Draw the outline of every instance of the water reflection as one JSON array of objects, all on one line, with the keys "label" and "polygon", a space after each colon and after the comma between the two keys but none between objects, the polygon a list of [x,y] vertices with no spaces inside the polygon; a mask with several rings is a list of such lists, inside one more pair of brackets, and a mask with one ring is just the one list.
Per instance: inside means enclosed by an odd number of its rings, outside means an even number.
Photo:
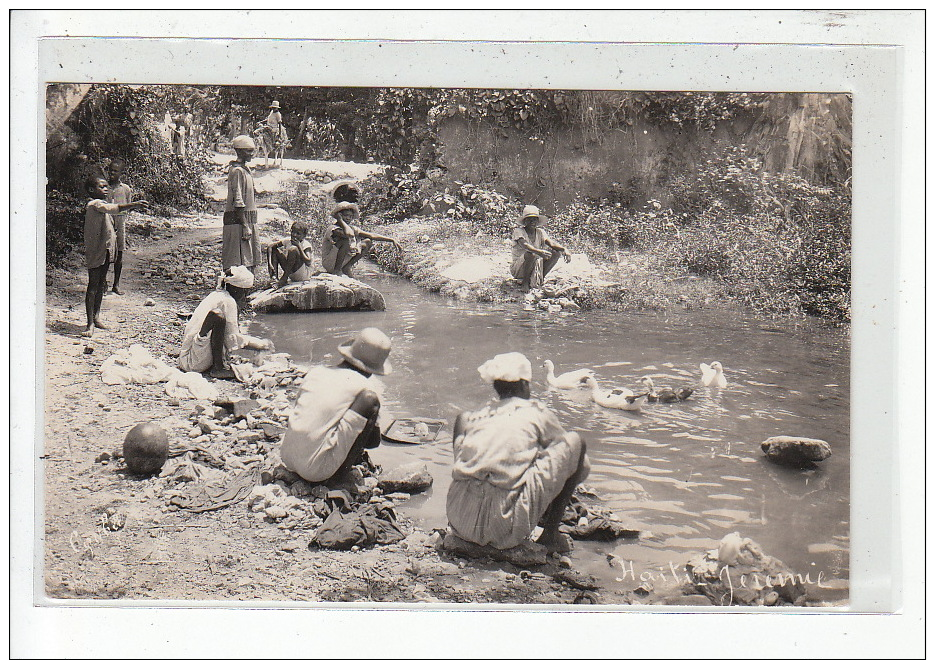
[{"label": "water reflection", "polygon": [[[726,312],[670,313],[666,315],[593,313],[554,316],[507,306],[495,307],[453,301],[425,293],[394,277],[370,275],[386,297],[388,311],[375,313],[282,314],[257,317],[261,332],[302,363],[336,363],[336,347],[366,325],[378,325],[393,338],[394,373],[385,379],[387,415],[437,417],[451,421],[460,410],[481,407],[493,394],[477,377],[476,366],[498,352],[521,351],[533,361],[534,393],[552,408],[566,428],[580,432],[588,444],[593,473],[587,482],[611,508],[630,518],[644,531],[639,541],[614,544],[579,543],[574,558],[594,574],[614,581],[619,572],[606,564],[610,551],[645,565],[697,548],[710,549],[729,530],[748,536],[795,569],[822,571],[828,580],[848,578],[849,518],[849,340],[846,333],[803,323],[769,323]],[[688,401],[672,404],[646,404],[640,414],[596,407],[587,391],[549,391],[545,386],[544,359],[553,359],[558,373],[585,367],[594,368],[603,387],[621,385],[640,391],[639,377],[650,374],[658,386],[695,388]],[[402,507],[430,528],[445,526],[444,501],[450,479],[450,438],[425,446],[385,445],[372,452],[377,462],[389,467],[413,460],[426,461],[436,483],[428,496],[414,497]],[[830,442],[834,456],[815,470],[790,470],[766,462],[758,445],[772,435],[802,435]],[[724,363],[729,385],[724,390],[700,386],[698,364],[714,360]]]}]

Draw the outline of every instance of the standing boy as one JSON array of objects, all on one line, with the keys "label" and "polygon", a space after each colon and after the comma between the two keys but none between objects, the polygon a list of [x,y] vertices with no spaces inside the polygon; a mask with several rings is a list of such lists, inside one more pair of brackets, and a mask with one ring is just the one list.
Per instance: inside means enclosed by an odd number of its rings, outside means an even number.
[{"label": "standing boy", "polygon": [[[110,190],[107,201],[116,204],[126,204],[132,201],[132,188],[121,180],[126,164],[122,158],[117,157],[111,160],[108,170],[108,179]],[[115,246],[113,293],[119,295],[123,295],[119,287],[119,283],[122,272],[124,252],[126,248],[126,225],[127,213],[117,213],[112,216],[113,218],[116,237]]]},{"label": "standing boy", "polygon": [[85,298],[87,326],[82,336],[91,337],[95,328],[110,329],[99,319],[103,297],[107,286],[106,278],[110,262],[115,253],[116,237],[112,215],[145,206],[146,202],[142,200],[120,204],[106,202],[110,189],[104,176],[92,175],[85,185],[90,198],[86,210],[84,234],[86,264],[89,272],[88,285]]},{"label": "standing boy", "polygon": [[230,163],[228,175],[228,195],[223,220],[222,266],[225,270],[237,265],[243,265],[252,272],[261,259],[261,250],[256,231],[257,211],[253,176],[247,164],[253,157],[255,150],[255,143],[249,136],[241,135],[234,138],[232,142],[237,158]]}]

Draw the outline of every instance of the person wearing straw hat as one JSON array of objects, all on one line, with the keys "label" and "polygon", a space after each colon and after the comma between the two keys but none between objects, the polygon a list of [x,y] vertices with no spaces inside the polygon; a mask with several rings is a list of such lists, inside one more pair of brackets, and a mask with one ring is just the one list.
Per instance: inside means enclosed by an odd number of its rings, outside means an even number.
[{"label": "person wearing straw hat", "polygon": [[244,265],[253,272],[256,266],[261,263],[261,249],[256,229],[257,213],[253,175],[248,165],[253,156],[256,147],[253,139],[246,135],[241,135],[234,138],[232,142],[237,158],[230,163],[228,173],[228,195],[223,220],[222,266],[227,269],[237,265]]},{"label": "person wearing straw hat", "polygon": [[362,258],[369,253],[374,241],[388,242],[401,249],[400,245],[394,238],[366,231],[354,224],[360,217],[358,204],[350,202],[339,202],[331,212],[335,222],[326,228],[322,238],[322,268],[330,274],[352,276],[352,268]]},{"label": "person wearing straw hat", "polygon": [[239,312],[244,306],[247,292],[254,286],[254,274],[244,266],[235,266],[220,274],[217,289],[206,296],[195,309],[185,327],[178,363],[182,371],[208,372],[213,378],[234,379],[234,374],[228,367],[226,362],[230,352],[239,348],[250,348],[256,350],[272,350],[271,340],[256,338],[242,333],[238,322]]},{"label": "person wearing straw hat", "polygon": [[538,524],[544,530],[535,542],[555,552],[567,552],[571,547],[571,540],[557,531],[576,485],[585,479],[590,469],[584,442],[576,432],[565,432],[554,413],[539,401],[530,398],[531,364],[522,353],[512,352],[495,356],[477,368],[483,381],[492,385],[498,399],[477,411],[460,413],[453,426],[453,481],[449,489],[446,506],[449,523],[457,536],[476,545],[506,550],[523,544]]},{"label": "person wearing straw hat", "polygon": [[378,422],[381,384],[370,376],[391,374],[392,368],[388,358],[392,342],[381,330],[372,327],[361,330],[353,339],[337,347],[343,361],[332,367],[316,366],[309,370],[303,381],[295,407],[290,416],[289,426],[283,437],[280,453],[284,466],[311,483],[345,484],[351,476],[351,468],[362,460],[365,450],[379,445],[381,437]]},{"label": "person wearing straw hat", "polygon": [[278,101],[274,101],[269,106],[270,112],[266,120],[266,124],[271,138],[271,144],[275,145],[280,142],[286,143],[288,141],[280,110],[280,105]]},{"label": "person wearing straw hat", "polygon": [[537,206],[525,205],[520,221],[514,229],[511,237],[512,243],[512,254],[511,275],[520,281],[522,292],[541,287],[545,278],[562,256],[567,263],[571,258],[566,249],[552,240],[541,226],[543,219]]}]

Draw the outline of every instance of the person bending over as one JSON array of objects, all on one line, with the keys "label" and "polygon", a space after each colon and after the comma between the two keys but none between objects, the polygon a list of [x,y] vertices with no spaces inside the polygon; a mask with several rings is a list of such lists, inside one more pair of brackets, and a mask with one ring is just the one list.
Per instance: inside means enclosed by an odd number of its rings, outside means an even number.
[{"label": "person bending over", "polygon": [[564,431],[555,415],[541,402],[530,398],[531,364],[523,354],[514,352],[498,355],[478,367],[481,378],[492,385],[498,398],[480,410],[460,413],[453,426],[453,481],[449,489],[446,506],[449,523],[458,536],[475,544],[506,550],[522,544],[538,524],[544,529],[536,542],[555,552],[567,552],[571,547],[571,541],[557,530],[576,486],[586,478],[590,469],[585,443],[577,433]]},{"label": "person bending over", "polygon": [[394,238],[366,231],[353,223],[359,219],[359,209],[356,203],[342,202],[337,204],[331,215],[335,221],[331,226],[327,227],[322,238],[322,266],[330,274],[352,276],[352,268],[362,258],[369,253],[374,241],[388,242],[401,249],[399,244]]},{"label": "person bending over", "polygon": [[387,359],[391,349],[390,339],[378,328],[365,328],[351,341],[342,344],[337,348],[343,360],[334,367],[316,366],[309,370],[303,381],[300,393],[282,441],[281,456],[284,466],[311,483],[343,484],[350,479],[350,469],[362,459],[364,450],[378,446],[381,438],[378,422],[381,384],[370,376],[390,374],[393,369]]},{"label": "person bending over", "polygon": [[188,372],[206,372],[214,378],[231,379],[235,377],[228,365],[229,353],[239,348],[248,348],[256,350],[273,350],[272,342],[267,339],[260,339],[241,333],[238,320],[240,311],[245,303],[247,293],[254,283],[254,275],[245,266],[235,266],[223,272],[219,280],[217,289],[206,296],[195,309],[185,328],[178,362],[180,370]]}]

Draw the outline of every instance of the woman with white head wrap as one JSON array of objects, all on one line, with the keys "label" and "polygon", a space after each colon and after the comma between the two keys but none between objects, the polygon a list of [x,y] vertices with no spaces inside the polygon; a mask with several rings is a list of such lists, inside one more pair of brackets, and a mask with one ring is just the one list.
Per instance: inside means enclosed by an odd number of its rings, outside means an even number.
[{"label": "woman with white head wrap", "polygon": [[261,261],[261,250],[256,230],[257,212],[254,183],[252,173],[247,164],[252,158],[256,148],[253,139],[245,134],[233,138],[232,145],[238,157],[229,164],[228,179],[228,195],[223,218],[222,266],[226,269],[239,265],[247,266],[252,272]]},{"label": "woman with white head wrap", "polygon": [[447,512],[450,525],[458,536],[475,544],[504,550],[522,544],[540,523],[544,531],[536,542],[558,552],[570,550],[570,540],[558,533],[558,527],[575,486],[587,476],[589,469],[585,445],[577,433],[564,431],[555,415],[540,402],[530,398],[531,364],[523,354],[514,352],[497,355],[477,368],[482,380],[493,385],[499,399],[477,411],[460,413],[453,428],[453,481],[447,497]]},{"label": "woman with white head wrap", "polygon": [[267,339],[259,339],[242,333],[238,321],[240,307],[244,305],[248,291],[254,284],[254,274],[244,266],[233,266],[219,275],[217,289],[206,296],[195,309],[185,328],[179,358],[179,368],[183,371],[208,372],[211,377],[229,379],[235,377],[226,362],[230,352],[239,348],[250,348],[256,350],[272,350],[272,343]]}]

